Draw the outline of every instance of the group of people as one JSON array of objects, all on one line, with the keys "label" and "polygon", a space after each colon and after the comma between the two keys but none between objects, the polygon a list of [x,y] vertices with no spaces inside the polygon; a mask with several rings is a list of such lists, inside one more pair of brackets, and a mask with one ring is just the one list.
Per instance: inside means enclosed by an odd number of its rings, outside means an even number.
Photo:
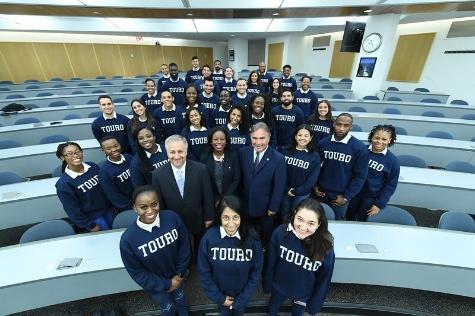
[{"label": "group of people", "polygon": [[[168,64],[169,77],[155,83],[151,78],[145,81],[148,91],[142,98],[131,101],[132,119],[116,113],[112,99],[106,95],[97,98],[103,114],[92,123],[92,130],[106,156],[105,162],[101,166],[85,161],[80,144],[69,142],[59,145],[56,155],[63,161],[63,173],[56,184],[58,196],[71,220],[83,231],[110,230],[115,214],[133,208],[139,217],[123,234],[120,245],[123,262],[131,277],[152,296],[164,315],[187,315],[182,282],[192,258],[196,260],[201,284],[209,298],[216,303],[223,315],[241,315],[261,278],[264,291],[271,293],[270,314],[277,315],[280,305],[289,297],[292,301],[292,315],[319,312],[329,287],[334,263],[333,240],[321,203],[327,203],[333,210],[338,221],[343,219],[363,221],[383,209],[396,189],[399,172],[398,160],[388,149],[396,140],[395,128],[389,125],[376,125],[368,135],[368,148],[350,133],[353,121],[351,114],[343,113],[333,119],[329,100],[318,101],[309,88],[311,77],[303,76],[299,90],[290,74],[290,66],[284,66],[283,78],[265,77],[265,64],[250,74],[249,82],[241,79],[234,82],[235,91],[226,86],[232,78],[232,69],[221,70],[216,60],[214,74],[204,66],[200,69],[196,58],[186,78],[191,82],[183,85],[183,101],[179,102],[176,64]],[[162,86],[159,100],[156,86]],[[199,69],[205,77],[200,80]]]}]

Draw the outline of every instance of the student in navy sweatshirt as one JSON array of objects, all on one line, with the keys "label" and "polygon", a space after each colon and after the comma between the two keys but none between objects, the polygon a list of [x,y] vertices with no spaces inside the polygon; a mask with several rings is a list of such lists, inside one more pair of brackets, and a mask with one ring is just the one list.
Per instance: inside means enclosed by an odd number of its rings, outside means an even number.
[{"label": "student in navy sweatshirt", "polygon": [[215,85],[215,83],[211,77],[206,77],[203,79],[204,83],[204,87],[199,95],[198,101],[201,106],[205,107],[208,111],[208,117],[212,112],[212,111],[218,108],[219,106],[219,94],[218,90],[214,91]]},{"label": "student in navy sweatshirt", "polygon": [[272,108],[279,106],[281,101],[280,101],[282,94],[283,91],[280,79],[278,78],[273,78],[271,82],[271,86],[269,91],[267,95],[268,100],[270,101],[271,107]]},{"label": "student in navy sweatshirt", "polygon": [[[185,89],[188,85],[183,79],[179,78],[178,73],[178,67],[176,63],[170,63],[169,66],[170,73],[170,77],[167,82],[165,82],[161,90],[161,92],[166,90],[171,92],[174,98],[175,104],[179,106],[183,106],[185,98]],[[163,99],[162,102],[163,104]]]},{"label": "student in navy sweatshirt", "polygon": [[197,80],[193,82],[193,86],[194,84],[198,90],[199,96],[205,89],[205,78],[210,78],[213,85],[213,86],[210,90],[208,87],[208,94],[212,92],[214,92],[214,94],[218,95],[220,90],[217,81],[216,83],[211,75],[212,75],[211,69],[209,65],[204,65],[202,68],[202,78]]},{"label": "student in navy sweatshirt", "polygon": [[156,143],[156,138],[153,130],[149,127],[144,127],[135,131],[134,137],[138,148],[137,152],[133,157],[130,166],[131,180],[134,187],[135,188],[142,185],[151,184],[152,178],[151,172],[164,164],[168,163],[168,159],[164,146]]},{"label": "student in navy sweatshirt", "polygon": [[301,88],[294,92],[294,105],[298,106],[302,111],[304,113],[304,117],[308,117],[310,114],[315,112],[318,102],[318,98],[314,92],[310,90],[310,84],[313,79],[309,76],[306,75],[301,78]]},{"label": "student in navy sweatshirt", "polygon": [[281,101],[281,105],[272,109],[272,115],[274,120],[276,132],[276,142],[277,150],[282,152],[292,145],[295,132],[298,126],[304,123],[304,116],[302,111],[297,107],[293,105],[293,97],[291,91],[287,90],[282,93]]},{"label": "student in navy sweatshirt", "polygon": [[160,93],[164,84],[168,81],[170,77],[168,65],[166,64],[162,64],[161,67],[161,71],[162,77],[160,77],[157,81],[157,89],[158,93]]},{"label": "student in navy sweatshirt", "polygon": [[324,138],[334,133],[333,124],[334,124],[332,116],[331,103],[327,100],[323,100],[318,103],[317,110],[307,117],[307,123],[311,126],[313,133],[313,140],[314,148],[316,148],[319,141]]},{"label": "student in navy sweatshirt", "polygon": [[55,185],[57,194],[65,210],[72,222],[84,230],[93,232],[111,229],[113,218],[113,208],[110,202],[106,197],[99,183],[99,167],[93,162],[83,163],[83,151],[79,144],[72,142],[67,142],[58,145],[56,155],[62,162],[62,174]]},{"label": "student in navy sweatshirt", "polygon": [[217,86],[219,86],[218,84],[219,82],[224,80],[225,76],[223,71],[221,67],[221,61],[219,60],[215,60],[214,63],[214,70],[211,76],[216,83]]},{"label": "student in navy sweatshirt", "polygon": [[106,195],[118,212],[132,209],[131,197],[134,189],[130,177],[130,165],[132,156],[125,154],[121,154],[121,146],[115,138],[111,136],[107,136],[102,139],[100,143],[102,151],[106,154],[106,160],[102,165],[99,175],[99,182]]},{"label": "student in navy sweatshirt", "polygon": [[247,82],[244,78],[239,78],[236,83],[236,94],[232,96],[232,105],[240,105],[244,107],[247,107],[249,103],[249,100],[251,96],[247,91]]},{"label": "student in navy sweatshirt", "polygon": [[287,221],[290,211],[294,209],[301,201],[309,197],[313,187],[316,185],[320,169],[320,158],[317,151],[313,151],[312,138],[312,131],[309,125],[304,124],[298,127],[294,135],[294,139],[293,146],[288,149],[284,154],[287,167],[287,183],[285,193],[281,203],[281,216],[283,221]]},{"label": "student in navy sweatshirt", "polygon": [[335,258],[333,247],[333,237],[328,230],[328,222],[321,204],[312,198],[308,198],[300,203],[293,213],[288,224],[283,224],[274,230],[268,249],[268,255],[263,280],[263,288],[265,293],[271,292],[269,315],[278,315],[280,307],[287,298],[291,300],[293,316],[303,315],[305,310],[311,315],[319,313],[329,289],[334,266]]},{"label": "student in navy sweatshirt", "polygon": [[185,98],[184,106],[182,109],[183,112],[182,115],[183,122],[185,119],[186,111],[190,109],[191,108],[197,108],[200,113],[203,119],[209,124],[209,120],[208,109],[198,103],[198,91],[196,87],[192,84],[191,84],[186,87],[185,92],[186,100]]},{"label": "student in navy sweatshirt", "polygon": [[228,112],[230,111],[231,107],[231,95],[229,91],[224,89],[220,92],[219,99],[219,107],[211,112],[210,117],[210,121],[209,125],[212,127],[223,125],[226,125],[228,122],[227,118],[228,116]]},{"label": "student in navy sweatshirt", "polygon": [[292,77],[291,76],[291,66],[289,65],[284,65],[283,68],[283,76],[281,80],[281,84],[282,84],[284,91],[285,89],[289,89],[294,93],[297,89],[297,85],[296,80]]},{"label": "student in navy sweatshirt", "polygon": [[236,81],[234,78],[234,71],[231,67],[227,67],[225,70],[225,75],[224,80],[223,80],[219,82],[219,86],[220,90],[226,90],[230,92],[231,96],[232,96],[237,93],[236,92]]},{"label": "student in navy sweatshirt", "polygon": [[238,105],[233,105],[228,113],[228,117],[227,119],[229,123],[226,126],[231,138],[231,143],[229,147],[230,150],[236,152],[241,148],[246,146],[250,144],[249,129],[249,123],[248,118],[249,116],[245,107]]},{"label": "student in navy sweatshirt", "polygon": [[251,97],[250,102],[250,111],[248,111],[250,115],[249,120],[251,126],[261,122],[265,123],[269,128],[271,132],[270,146],[275,148],[276,144],[276,136],[274,120],[271,112],[271,108],[270,104],[263,94],[256,94]]},{"label": "student in navy sweatshirt", "polygon": [[154,111],[153,116],[159,123],[161,129],[160,133],[163,141],[171,135],[178,134],[182,131],[183,127],[183,123],[182,114],[184,110],[182,106],[177,105],[174,102],[174,98],[171,92],[167,90],[163,90],[161,94],[162,106]]},{"label": "student in navy sweatshirt", "polygon": [[101,110],[103,114],[95,119],[92,123],[91,128],[94,136],[98,142],[105,136],[114,136],[118,140],[122,147],[124,152],[129,153],[131,152],[131,148],[128,141],[127,127],[129,118],[123,115],[119,114],[115,112],[115,106],[113,102],[111,97],[107,95],[100,95],[98,98],[99,105]]},{"label": "student in navy sweatshirt", "polygon": [[147,91],[147,93],[143,94],[140,99],[143,101],[148,111],[151,113],[161,105],[160,93],[161,92],[157,90],[155,82],[152,78],[149,78],[145,79],[145,84]]},{"label": "student in navy sweatshirt", "polygon": [[334,134],[323,139],[318,144],[318,148],[322,164],[321,170],[318,182],[315,188],[315,194],[320,201],[331,206],[335,214],[335,219],[340,220],[345,219],[345,215],[349,200],[358,194],[362,188],[368,172],[368,165],[369,157],[367,148],[361,141],[354,137],[349,133],[351,129],[353,121],[353,117],[348,113],[341,113],[336,119],[334,125]]},{"label": "student in navy sweatshirt", "polygon": [[273,79],[272,75],[271,74],[266,72],[266,65],[264,61],[261,61],[258,66],[259,75],[263,89],[262,93],[268,93],[271,87],[271,83]]},{"label": "student in navy sweatshirt", "polygon": [[196,80],[204,78],[202,76],[202,71],[200,67],[199,60],[200,59],[196,56],[192,56],[191,62],[192,64],[192,69],[188,70],[186,74],[185,80],[187,84],[189,84],[194,83]]},{"label": "student in navy sweatshirt", "polygon": [[396,142],[396,132],[394,126],[390,125],[376,125],[370,132],[368,138],[370,145],[368,149],[369,153],[368,175],[362,190],[349,203],[347,215],[347,220],[363,221],[367,221],[368,216],[372,216],[378,214],[381,209],[385,208],[390,198],[394,193],[397,187],[400,169],[399,159],[388,149]]},{"label": "student in navy sweatshirt", "polygon": [[142,186],[135,190],[132,197],[134,210],[138,215],[137,220],[131,224],[121,236],[120,245],[120,254],[124,265],[131,278],[149,294],[160,309],[161,315],[168,316],[178,315],[183,316],[188,315],[188,309],[185,302],[183,277],[190,260],[190,244],[185,226],[178,215],[170,210],[160,210],[159,200],[155,190],[152,186]]},{"label": "student in navy sweatshirt", "polygon": [[180,134],[187,139],[188,145],[188,154],[187,158],[192,160],[199,161],[202,154],[206,152],[208,147],[208,130],[204,121],[198,109],[192,108],[186,111],[185,122],[185,127]]},{"label": "student in navy sweatshirt", "polygon": [[197,265],[202,288],[210,300],[217,304],[221,315],[232,316],[243,315],[244,310],[258,285],[263,264],[263,253],[261,243],[256,233],[250,229],[245,221],[239,198],[235,196],[225,196],[220,205],[218,212],[219,223],[207,231],[200,242]]},{"label": "student in navy sweatshirt", "polygon": [[160,133],[161,129],[158,122],[154,119],[151,112],[149,112],[144,103],[141,99],[135,99],[131,101],[131,105],[133,117],[129,121],[127,126],[128,140],[133,152],[137,152],[137,145],[133,137],[135,131],[140,128],[148,126],[155,131],[154,133],[157,140],[160,141],[162,137]]},{"label": "student in navy sweatshirt", "polygon": [[247,81],[247,93],[251,95],[260,94],[264,92],[265,91],[262,85],[259,75],[258,71],[254,70],[252,71],[251,71]]}]

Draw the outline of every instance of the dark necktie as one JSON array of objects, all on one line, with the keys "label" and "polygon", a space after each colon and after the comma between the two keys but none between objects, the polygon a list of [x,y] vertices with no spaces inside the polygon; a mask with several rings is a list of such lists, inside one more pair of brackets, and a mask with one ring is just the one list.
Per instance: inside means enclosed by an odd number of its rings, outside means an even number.
[{"label": "dark necktie", "polygon": [[259,157],[260,153],[258,152],[256,152],[255,160],[254,161],[254,165],[253,163],[254,167],[254,169],[255,171],[258,165],[260,160]]}]

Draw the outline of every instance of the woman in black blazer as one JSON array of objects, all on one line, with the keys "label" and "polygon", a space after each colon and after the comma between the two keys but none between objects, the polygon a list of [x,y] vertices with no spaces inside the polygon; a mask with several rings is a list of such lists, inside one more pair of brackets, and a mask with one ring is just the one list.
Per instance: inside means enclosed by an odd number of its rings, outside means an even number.
[{"label": "woman in black blazer", "polygon": [[213,189],[215,206],[219,205],[222,198],[227,195],[237,195],[237,192],[240,181],[240,168],[238,154],[229,150],[230,138],[229,132],[227,130],[224,126],[217,126],[213,128],[208,136],[209,151],[201,156],[201,162],[204,163],[207,167]]}]

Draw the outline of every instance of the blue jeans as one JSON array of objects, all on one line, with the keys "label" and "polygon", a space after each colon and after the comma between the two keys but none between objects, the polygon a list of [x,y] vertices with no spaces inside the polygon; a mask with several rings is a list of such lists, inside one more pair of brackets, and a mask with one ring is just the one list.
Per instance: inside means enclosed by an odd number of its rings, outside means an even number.
[{"label": "blue jeans", "polygon": [[114,217],[114,215],[112,211],[110,210],[104,213],[104,214],[93,220],[94,223],[99,226],[101,231],[108,230],[109,230],[112,228],[112,224]]},{"label": "blue jeans", "polygon": [[348,207],[349,201],[348,201],[341,206],[332,205],[331,201],[335,199],[333,198],[329,198],[328,195],[322,196],[324,197],[317,196],[318,201],[319,201],[326,204],[332,208],[335,214],[335,219],[338,220],[345,220],[346,211]]},{"label": "blue jeans", "polygon": [[299,196],[290,197],[285,193],[281,201],[281,205],[280,210],[282,221],[284,222],[291,216],[292,212],[300,202],[309,197],[310,194]]},{"label": "blue jeans", "polygon": [[[272,288],[269,304],[269,315],[274,316],[278,315],[280,306],[288,299],[287,297],[283,295],[279,292],[273,289]],[[294,304],[292,304],[291,313],[292,316],[299,316],[304,315],[305,309],[305,307],[300,305]]]},{"label": "blue jeans", "polygon": [[174,291],[170,293],[163,291],[153,294],[151,294],[152,298],[157,306],[160,307],[161,315],[166,316],[175,316],[177,312],[179,316],[188,316],[188,309],[185,303],[183,284]]}]

